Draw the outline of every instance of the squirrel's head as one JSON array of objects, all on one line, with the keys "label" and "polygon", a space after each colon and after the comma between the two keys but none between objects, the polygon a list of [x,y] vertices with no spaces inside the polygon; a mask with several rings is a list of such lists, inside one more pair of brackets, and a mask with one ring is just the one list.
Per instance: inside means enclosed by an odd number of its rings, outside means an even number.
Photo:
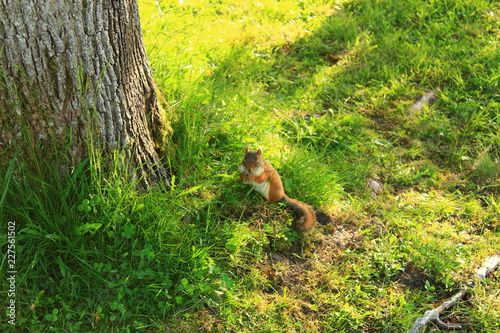
[{"label": "squirrel's head", "polygon": [[245,172],[249,174],[253,174],[255,173],[262,168],[262,149],[260,148],[257,150],[252,150],[247,147],[245,150],[245,154],[243,160],[241,164],[240,169],[241,172]]}]

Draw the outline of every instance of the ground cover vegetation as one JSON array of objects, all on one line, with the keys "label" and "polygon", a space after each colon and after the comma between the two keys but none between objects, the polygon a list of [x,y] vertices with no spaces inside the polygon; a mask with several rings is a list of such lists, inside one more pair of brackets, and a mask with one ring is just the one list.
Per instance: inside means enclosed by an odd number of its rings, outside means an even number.
[{"label": "ground cover vegetation", "polygon": [[[17,221],[17,330],[44,332],[135,331],[156,332],[405,332],[422,313],[449,297],[464,284],[485,257],[500,254],[500,188],[499,79],[500,5],[494,0],[452,1],[307,0],[217,1],[142,1],[140,5],[144,36],[157,85],[165,97],[164,106],[176,114],[169,146],[161,147],[172,176],[172,188],[159,188],[147,193],[137,192],[122,155],[104,156],[95,142],[90,156],[65,177],[41,156],[29,169],[19,158],[2,162],[0,201],[1,226]],[[292,214],[284,205],[266,203],[238,180],[237,170],[245,147],[263,147],[265,158],[281,173],[287,193],[329,214],[333,220],[305,240],[290,228]],[[464,324],[466,332],[500,332],[500,283],[498,273],[472,289],[469,296],[445,315],[448,322]],[[370,180],[384,187],[380,193],[365,186]],[[1,262],[2,284],[6,280],[7,264],[5,256]],[[2,316],[2,329],[15,331]],[[2,250],[7,247],[7,236],[1,236]]]}]

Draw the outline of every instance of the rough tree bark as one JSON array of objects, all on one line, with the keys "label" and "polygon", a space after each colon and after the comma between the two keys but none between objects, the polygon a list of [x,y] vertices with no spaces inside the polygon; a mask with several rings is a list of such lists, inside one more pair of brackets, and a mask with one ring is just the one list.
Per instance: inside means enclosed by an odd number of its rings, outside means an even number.
[{"label": "rough tree bark", "polygon": [[0,113],[0,154],[27,141],[31,147],[22,147],[34,152],[48,145],[66,147],[64,143],[71,142],[68,153],[76,163],[87,155],[89,140],[95,140],[107,151],[119,149],[124,151],[133,168],[137,168],[143,186],[148,188],[162,182],[168,185],[167,172],[160,162],[153,138],[158,138],[168,130],[166,115],[159,105],[151,72],[144,48],[136,0],[0,0],[0,108],[5,107],[5,111]]}]

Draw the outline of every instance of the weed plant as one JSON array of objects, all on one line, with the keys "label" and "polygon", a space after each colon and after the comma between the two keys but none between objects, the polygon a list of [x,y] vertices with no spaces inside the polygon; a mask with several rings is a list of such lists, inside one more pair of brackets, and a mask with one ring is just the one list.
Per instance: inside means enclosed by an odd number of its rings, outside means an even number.
[{"label": "weed plant", "polygon": [[[139,0],[146,46],[156,82],[175,118],[174,133],[165,151],[165,161],[172,171],[172,188],[158,188],[146,193],[137,192],[123,155],[105,156],[93,147],[91,156],[64,175],[52,168],[53,162],[38,158],[39,172],[33,173],[20,157],[0,163],[0,223],[17,222],[17,330],[4,318],[0,324],[5,331],[108,332],[355,332],[407,332],[417,317],[451,295],[466,282],[487,255],[500,255],[499,216],[499,120],[500,6],[494,0],[451,1],[303,0],[265,0],[260,2]],[[245,147],[263,147],[264,156],[281,174],[288,194],[332,215],[332,222],[318,229],[307,242],[290,228],[292,216],[284,204],[269,205],[238,180],[237,170]],[[500,332],[499,274],[473,289],[470,298],[446,313],[450,322],[466,324],[466,332]],[[7,274],[6,236],[2,236],[0,276],[5,286]],[[385,188],[376,197],[365,187],[369,178],[378,179]],[[411,107],[420,97],[432,91],[436,102]]]}]

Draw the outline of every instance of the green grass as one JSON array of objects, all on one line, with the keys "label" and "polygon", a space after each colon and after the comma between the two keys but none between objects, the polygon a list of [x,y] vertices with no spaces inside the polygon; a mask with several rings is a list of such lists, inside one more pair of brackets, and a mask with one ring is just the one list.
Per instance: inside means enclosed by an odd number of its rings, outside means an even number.
[{"label": "green grass", "polygon": [[[136,193],[123,156],[102,156],[97,150],[65,177],[50,167],[53,161],[39,160],[36,174],[19,158],[0,164],[0,217],[3,225],[16,220],[18,329],[26,331],[263,332],[405,332],[426,309],[446,299],[465,283],[486,256],[500,254],[499,216],[500,138],[498,133],[500,40],[500,6],[494,1],[379,1],[375,0],[317,1],[268,0],[243,4],[239,1],[143,1],[140,5],[145,41],[157,85],[166,97],[166,107],[175,113],[174,132],[164,156],[174,175],[171,189],[158,188],[148,193]],[[237,170],[245,147],[263,147],[265,157],[282,175],[287,193],[332,215],[334,221],[313,235],[301,256],[301,239],[290,227],[292,216],[283,204],[269,205],[238,181]],[[466,332],[500,332],[499,282],[494,275],[448,313],[453,321],[466,324]],[[385,184],[381,196],[371,197],[365,186],[369,177],[377,177]],[[409,107],[427,91],[436,91],[436,102],[412,111]],[[6,256],[0,266],[2,282],[8,277]],[[4,235],[0,240],[4,255],[9,241]],[[13,330],[2,317],[2,328]]]}]

